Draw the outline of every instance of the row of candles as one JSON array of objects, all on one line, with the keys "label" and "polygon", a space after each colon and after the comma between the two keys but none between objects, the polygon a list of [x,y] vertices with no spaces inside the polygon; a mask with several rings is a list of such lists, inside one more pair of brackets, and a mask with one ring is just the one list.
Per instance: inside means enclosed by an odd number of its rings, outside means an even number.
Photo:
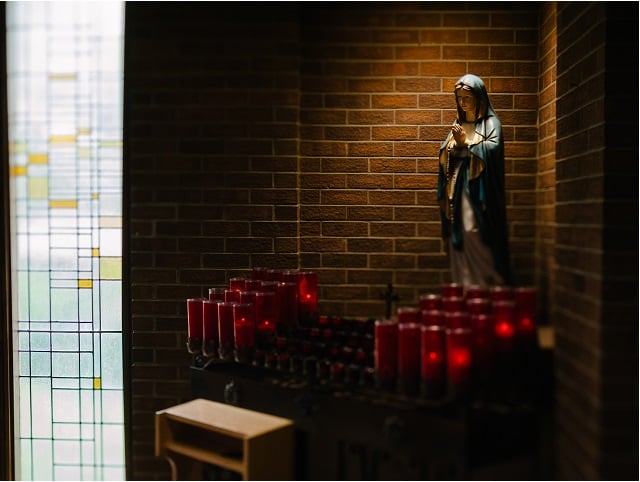
[{"label": "row of candles", "polygon": [[489,378],[496,368],[496,362],[511,363],[510,357],[520,348],[536,346],[537,289],[530,287],[465,287],[455,284],[442,285],[441,292],[421,295],[418,306],[398,306],[394,318],[362,321],[318,315],[318,290],[317,273],[310,271],[284,271],[255,268],[250,277],[231,277],[228,286],[209,288],[209,298],[187,299],[188,351],[206,357],[276,368],[287,372],[310,373],[335,380],[347,380],[357,384],[372,385],[410,395],[422,395],[434,398],[468,393],[474,383]]},{"label": "row of candles", "polygon": [[432,397],[468,395],[477,383],[485,383],[502,368],[500,364],[513,365],[515,352],[530,353],[537,343],[536,323],[537,301],[537,290],[531,286],[514,288],[502,286],[484,287],[472,286],[465,290],[461,285],[449,284],[443,286],[441,293],[421,295],[419,307],[402,307],[397,309],[396,317],[389,320],[378,320],[375,324],[375,368],[378,386],[395,388],[404,393],[414,395],[419,393]]},{"label": "row of candles", "polygon": [[291,334],[301,320],[309,320],[315,317],[318,311],[318,288],[317,273],[310,271],[288,271],[254,268],[250,277],[234,277],[229,280],[228,286],[209,288],[208,298],[192,298],[187,300],[188,334],[188,351],[193,354],[201,354],[208,358],[217,358],[227,361],[231,360],[244,361],[257,346],[263,348],[273,344],[277,335]]}]

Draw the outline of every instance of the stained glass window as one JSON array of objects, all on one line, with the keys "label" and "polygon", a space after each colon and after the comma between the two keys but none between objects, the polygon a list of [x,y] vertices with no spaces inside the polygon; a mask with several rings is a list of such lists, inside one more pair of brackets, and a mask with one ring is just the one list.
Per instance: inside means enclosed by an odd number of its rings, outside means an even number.
[{"label": "stained glass window", "polygon": [[20,480],[124,480],[124,431],[121,272],[122,190],[122,110],[124,2],[53,2],[6,2],[7,54],[12,242],[12,290],[17,347],[16,430],[19,441],[16,451],[16,473]]}]

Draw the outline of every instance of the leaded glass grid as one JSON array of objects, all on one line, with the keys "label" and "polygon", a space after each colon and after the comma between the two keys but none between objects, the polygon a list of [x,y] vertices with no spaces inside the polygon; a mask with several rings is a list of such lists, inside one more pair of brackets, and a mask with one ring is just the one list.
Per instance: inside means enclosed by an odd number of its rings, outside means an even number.
[{"label": "leaded glass grid", "polygon": [[21,480],[125,480],[122,327],[122,110],[124,2],[53,2],[6,2],[7,54],[12,242],[12,290],[17,347],[16,430],[20,442],[16,448],[16,473]]}]

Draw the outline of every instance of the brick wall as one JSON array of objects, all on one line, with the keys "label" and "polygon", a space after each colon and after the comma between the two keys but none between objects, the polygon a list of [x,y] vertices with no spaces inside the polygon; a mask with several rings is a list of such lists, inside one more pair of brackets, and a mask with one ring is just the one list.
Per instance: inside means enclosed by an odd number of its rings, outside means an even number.
[{"label": "brick wall", "polygon": [[[636,121],[638,100],[637,79],[638,67],[637,22],[634,36],[627,36],[638,16],[638,4],[579,3],[558,3],[556,215],[557,229],[554,323],[557,343],[556,350],[558,473],[560,479],[605,479],[634,480],[638,478],[638,225],[638,134]],[[633,127],[625,134],[630,109]],[[625,79],[633,79],[634,85],[627,89]]]},{"label": "brick wall", "polygon": [[448,280],[448,259],[440,234],[440,222],[436,201],[437,152],[456,114],[452,87],[458,78],[469,71],[483,77],[505,130],[507,166],[508,212],[515,269],[522,283],[532,283],[533,234],[535,230],[537,110],[537,5],[470,7],[453,4],[399,5],[393,2],[364,6],[355,4],[331,8],[318,4],[306,8],[302,17],[300,189],[300,265],[319,271],[322,307],[327,312],[360,316],[382,316],[385,309],[377,297],[391,282],[404,304],[415,304],[422,293],[435,290]]},{"label": "brick wall", "polygon": [[[574,308],[582,301],[601,314],[603,306],[595,306],[600,290],[583,295],[580,288],[597,280],[602,264],[590,265],[593,245],[571,250],[570,243],[584,244],[582,234],[597,237],[603,230],[578,223],[571,215],[589,205],[572,174],[582,166],[568,154],[575,127],[566,121],[575,94],[567,82],[554,86],[554,3],[309,3],[300,11],[297,3],[129,2],[126,14],[125,68],[125,181],[126,211],[125,270],[130,305],[126,308],[131,330],[128,471],[129,479],[167,479],[168,463],[153,456],[153,411],[190,399],[188,368],[191,360],[186,351],[186,298],[205,295],[207,287],[225,284],[229,278],[254,266],[313,269],[320,274],[321,310],[353,316],[380,316],[384,305],[377,298],[388,282],[392,282],[406,304],[416,303],[418,294],[438,288],[449,276],[435,204],[436,152],[454,116],[452,85],[465,72],[482,76],[505,128],[508,214],[514,266],[519,284],[535,283]],[[563,308],[551,312],[560,322],[560,379],[570,378],[566,394],[576,390],[579,410],[594,397],[571,383],[572,368],[581,376],[585,370],[566,361],[576,353],[574,321],[584,339],[576,351],[581,358],[591,338],[611,333],[592,329],[601,321],[579,309],[574,315]],[[571,55],[585,55],[585,69],[591,66],[590,49],[572,49],[574,11],[562,6],[562,75],[568,75]],[[579,5],[581,24],[601,36],[600,4]],[[558,149],[554,145],[554,87],[561,94],[562,116],[558,116]],[[558,271],[558,288],[553,287],[556,254],[564,260]],[[589,276],[570,267],[577,258]],[[579,430],[570,415],[564,429]],[[612,372],[620,361],[614,357],[606,368]],[[600,304],[618,307],[615,297]],[[563,410],[570,410],[573,403],[564,398]],[[571,448],[566,435],[559,448]],[[599,376],[585,380],[596,384],[604,381]],[[600,254],[595,261],[615,261]],[[554,167],[556,150],[561,162]]]},{"label": "brick wall", "polygon": [[556,22],[557,14],[555,2],[546,2],[541,5],[539,40],[539,81],[538,142],[538,165],[536,186],[535,269],[535,284],[538,288],[540,314],[541,320],[549,320],[548,308],[553,305],[555,266],[555,205],[556,197],[555,158],[556,126],[556,55],[557,33]]}]

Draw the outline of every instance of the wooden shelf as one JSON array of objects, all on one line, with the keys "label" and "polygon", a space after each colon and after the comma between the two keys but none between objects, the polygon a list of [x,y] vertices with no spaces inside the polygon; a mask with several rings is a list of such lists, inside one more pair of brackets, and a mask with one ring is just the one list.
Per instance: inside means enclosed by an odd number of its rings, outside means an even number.
[{"label": "wooden shelf", "polygon": [[291,480],[293,472],[293,422],[288,419],[203,399],[197,399],[156,412],[156,455],[168,459],[171,464],[173,480],[202,479],[202,464],[210,464],[239,473],[244,480]]}]

